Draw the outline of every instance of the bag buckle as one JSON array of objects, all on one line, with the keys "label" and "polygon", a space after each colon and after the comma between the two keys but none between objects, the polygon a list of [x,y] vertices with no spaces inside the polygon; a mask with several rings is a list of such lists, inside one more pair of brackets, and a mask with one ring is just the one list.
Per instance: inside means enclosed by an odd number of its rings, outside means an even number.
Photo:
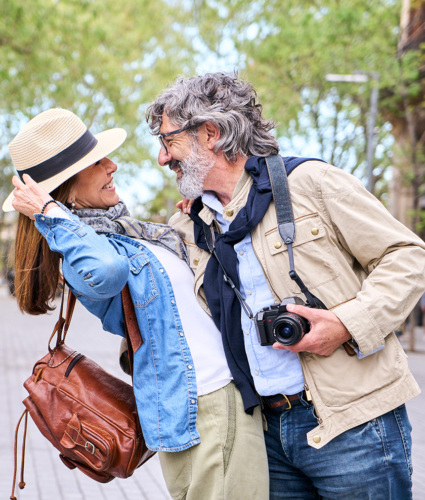
[{"label": "bag buckle", "polygon": [[86,441],[85,446],[84,445],[85,450],[93,455],[95,454],[96,448],[94,444],[89,441]]}]

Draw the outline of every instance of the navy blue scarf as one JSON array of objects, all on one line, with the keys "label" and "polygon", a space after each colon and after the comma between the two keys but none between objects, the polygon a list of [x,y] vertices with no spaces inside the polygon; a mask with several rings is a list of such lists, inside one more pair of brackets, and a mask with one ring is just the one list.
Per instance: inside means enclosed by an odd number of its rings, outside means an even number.
[{"label": "navy blue scarf", "polygon": [[[224,348],[228,364],[235,382],[242,395],[246,412],[252,413],[253,409],[259,402],[250,371],[245,349],[241,325],[241,308],[240,303],[230,285],[224,281],[222,271],[216,258],[212,255],[207,265],[204,278],[204,288],[207,300],[214,322],[222,334]],[[253,156],[249,158],[245,165],[245,169],[254,180],[246,203],[231,224],[228,231],[223,234],[215,234],[215,246],[218,257],[235,286],[239,289],[240,285],[237,269],[237,256],[233,246],[241,240],[256,227],[263,218],[273,198],[271,185],[266,164],[264,157]],[[194,223],[195,242],[199,248],[208,251],[202,220],[198,215],[203,206],[201,198],[197,198],[192,206],[190,216]],[[298,166],[312,158],[283,157],[287,176]]]}]

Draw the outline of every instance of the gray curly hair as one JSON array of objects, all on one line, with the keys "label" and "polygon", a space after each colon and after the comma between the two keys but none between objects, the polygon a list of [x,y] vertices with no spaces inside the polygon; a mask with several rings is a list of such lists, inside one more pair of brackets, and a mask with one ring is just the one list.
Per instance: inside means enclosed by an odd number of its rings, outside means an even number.
[{"label": "gray curly hair", "polygon": [[261,115],[262,111],[262,105],[256,102],[257,95],[252,85],[246,81],[240,80],[237,74],[229,75],[221,73],[212,73],[190,78],[179,77],[172,86],[164,90],[148,108],[146,112],[146,118],[153,135],[159,135],[162,122],[162,116],[164,112],[175,125],[182,128],[188,125],[195,126],[189,132],[193,137],[197,137],[196,126],[208,121],[220,129],[220,138],[215,147],[215,152],[222,150],[228,161],[235,161],[238,154],[249,157],[254,155],[263,156],[274,155],[278,153],[279,149],[278,143],[270,131],[275,128],[274,122],[265,120]]}]

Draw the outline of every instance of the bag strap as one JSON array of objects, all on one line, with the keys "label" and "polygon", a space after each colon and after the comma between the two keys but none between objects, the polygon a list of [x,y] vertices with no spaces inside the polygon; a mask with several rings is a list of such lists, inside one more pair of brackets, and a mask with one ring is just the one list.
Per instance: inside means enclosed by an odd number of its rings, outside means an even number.
[{"label": "bag strap", "polygon": [[26,441],[28,418],[28,410],[26,409],[21,416],[18,422],[15,430],[14,449],[14,469],[12,489],[10,500],[17,500],[15,495],[15,491],[17,471],[17,456],[18,452],[17,450],[18,438],[18,434],[19,428],[24,417],[25,417],[24,430],[24,434],[22,444],[21,467],[21,475],[18,487],[23,490],[26,484],[24,480],[24,471],[25,455]]},{"label": "bag strap", "polygon": [[65,283],[62,290],[61,302],[59,312],[59,318],[48,341],[48,349],[51,355],[53,355],[54,349],[51,348],[50,344],[55,335],[57,335],[56,344],[55,348],[64,343],[70,324],[75,307],[76,302],[76,298],[74,294],[68,289],[68,298],[66,311],[65,318],[63,315],[64,304],[65,290]]},{"label": "bag strap", "polygon": [[133,365],[134,353],[139,349],[143,342],[139,329],[134,306],[131,296],[128,284],[127,283],[121,292],[125,325],[125,329],[128,351],[129,364],[131,376],[133,376]]},{"label": "bag strap", "polygon": [[[143,343],[143,341],[139,330],[133,302],[131,296],[127,283],[121,293],[125,323],[126,340],[127,340],[130,364],[130,370],[132,373],[133,355]],[[65,289],[65,284],[62,291],[60,310],[59,308],[59,318],[48,341],[48,350],[52,356],[55,350],[51,348],[50,344],[55,335],[57,335],[56,344],[56,348],[65,342],[66,335],[67,335],[74,310],[75,309],[76,299],[75,295],[69,290],[68,295],[67,307],[65,317],[63,316]]]},{"label": "bag strap", "polygon": [[76,301],[76,297],[69,289],[68,294],[67,310],[66,313],[65,322],[63,328],[63,337],[62,342],[64,342],[67,334],[75,307]]}]

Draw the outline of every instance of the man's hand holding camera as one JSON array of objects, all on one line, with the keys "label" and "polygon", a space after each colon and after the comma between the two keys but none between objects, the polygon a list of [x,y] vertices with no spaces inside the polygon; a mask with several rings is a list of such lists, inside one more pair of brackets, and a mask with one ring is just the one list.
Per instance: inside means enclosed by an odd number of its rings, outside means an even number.
[{"label": "man's hand holding camera", "polygon": [[285,349],[295,353],[302,352],[309,352],[325,356],[329,356],[340,346],[346,341],[351,339],[351,335],[343,324],[335,314],[328,310],[310,308],[302,305],[288,304],[286,307],[288,312],[294,313],[306,319],[310,324],[310,331],[302,337],[300,341],[293,345],[284,345],[278,342],[273,343],[273,348],[278,349]]}]

